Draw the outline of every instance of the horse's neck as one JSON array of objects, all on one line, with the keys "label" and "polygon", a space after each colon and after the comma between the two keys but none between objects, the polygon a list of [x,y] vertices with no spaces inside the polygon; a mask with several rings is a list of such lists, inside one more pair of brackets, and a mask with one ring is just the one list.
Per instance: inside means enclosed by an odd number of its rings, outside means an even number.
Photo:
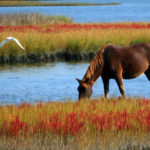
[{"label": "horse's neck", "polygon": [[91,60],[90,66],[89,66],[85,75],[83,78],[83,81],[86,81],[87,79],[91,82],[95,82],[100,75],[101,75],[103,67],[103,52],[100,50],[96,55],[92,61]]}]

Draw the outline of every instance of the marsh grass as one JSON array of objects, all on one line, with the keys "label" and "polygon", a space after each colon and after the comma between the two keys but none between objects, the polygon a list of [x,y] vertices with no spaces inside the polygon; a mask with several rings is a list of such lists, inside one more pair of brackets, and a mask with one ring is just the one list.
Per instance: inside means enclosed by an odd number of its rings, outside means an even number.
[{"label": "marsh grass", "polygon": [[24,13],[19,13],[21,14],[15,13],[17,14],[0,14],[0,25],[4,26],[5,25],[17,26],[20,25],[41,25],[50,24],[67,23],[72,23],[72,21],[69,17],[61,16],[47,16],[43,14],[33,13],[28,14]]},{"label": "marsh grass", "polygon": [[[48,24],[50,25],[29,26],[31,25],[21,26],[2,26],[0,34],[0,41],[4,40],[8,36],[13,36],[17,38],[22,44],[25,47],[26,51],[22,51],[15,42],[10,42],[5,45],[2,48],[0,52],[0,63],[9,63],[24,62],[22,63],[31,62],[38,62],[54,60],[91,60],[96,53],[106,44],[113,44],[121,46],[126,46],[132,44],[140,43],[145,42],[150,42],[150,32],[149,27],[140,29],[136,28],[130,28],[130,26],[127,28],[111,28],[107,29],[99,28],[93,28],[87,29],[88,23],[87,25],[65,24]],[[104,26],[110,25],[112,24],[107,24]]]},{"label": "marsh grass", "polygon": [[0,148],[6,150],[19,150],[23,148],[24,148],[24,150],[61,150],[77,150],[81,149],[92,150],[149,150],[150,146],[149,138],[150,136],[149,134],[144,134],[144,135],[139,132],[140,133],[135,134],[121,133],[109,133],[108,135],[102,134],[98,136],[83,136],[79,138],[70,137],[64,138],[56,136],[53,137],[53,138],[49,136],[45,137],[24,138],[1,138],[0,141]]},{"label": "marsh grass", "polygon": [[[85,99],[79,102],[67,101],[69,102],[40,102],[36,104],[30,104],[26,103],[15,106],[16,105],[7,105],[1,104],[0,109],[0,149],[13,149],[18,150],[23,147],[25,150],[30,149],[44,150],[49,149],[55,150],[59,149],[66,150],[66,149],[71,150],[81,149],[94,150],[127,150],[125,149],[132,150],[146,150],[150,148],[150,135],[149,130],[150,124],[149,120],[150,114],[150,103],[148,99],[138,98],[132,98],[124,99],[120,98],[103,99],[105,98],[96,99],[92,100]],[[81,129],[81,121],[84,125],[83,131],[79,129]],[[27,130],[23,130],[26,125],[28,126]],[[102,128],[98,125],[105,125]],[[64,134],[63,131],[67,131],[67,134]],[[74,129],[77,133],[72,132]]]}]

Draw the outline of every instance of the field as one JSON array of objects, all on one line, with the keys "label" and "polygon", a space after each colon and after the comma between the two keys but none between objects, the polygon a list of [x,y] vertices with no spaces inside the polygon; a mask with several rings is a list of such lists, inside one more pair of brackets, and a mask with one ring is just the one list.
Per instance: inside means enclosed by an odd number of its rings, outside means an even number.
[{"label": "field", "polygon": [[[98,50],[100,50],[102,46],[109,43],[118,45],[123,46],[131,44],[139,43],[144,42],[150,42],[150,23],[112,23],[78,24],[72,23],[71,19],[66,18],[62,16],[62,17],[53,16],[51,17],[41,15],[33,14],[30,16],[23,14],[18,15],[9,15],[0,17],[1,22],[0,31],[0,41],[2,41],[8,36],[13,36],[17,38],[22,44],[25,47],[26,51],[22,51],[14,42],[9,42],[1,49],[0,54],[0,63],[9,63],[24,62],[22,63],[31,62],[55,60],[88,60],[92,58]],[[12,21],[11,18],[15,18],[16,22]],[[43,20],[39,19],[43,17]],[[29,20],[32,20],[31,24]],[[38,19],[41,23],[37,21]]]},{"label": "field", "polygon": [[32,104],[26,103],[15,106],[16,105],[9,105],[5,106],[3,103],[0,107],[0,149],[9,149],[10,147],[13,149],[20,149],[22,146],[26,149],[37,149],[41,150],[50,149],[74,149],[85,149],[89,150],[91,149],[95,150],[100,149],[104,150],[106,149],[110,150],[115,149],[146,149],[150,148],[149,136],[150,126],[150,100],[137,98],[132,98],[124,99],[120,98],[105,99],[103,98],[92,100],[85,99],[79,102],[53,102],[51,101],[42,103],[41,101],[37,104]]}]

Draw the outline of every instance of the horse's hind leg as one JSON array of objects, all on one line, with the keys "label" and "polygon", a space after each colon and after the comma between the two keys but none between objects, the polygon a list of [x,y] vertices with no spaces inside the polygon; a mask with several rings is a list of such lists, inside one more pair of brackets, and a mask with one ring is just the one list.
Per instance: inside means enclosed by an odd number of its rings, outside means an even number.
[{"label": "horse's hind leg", "polygon": [[150,67],[144,72],[149,81],[150,81]]},{"label": "horse's hind leg", "polygon": [[120,92],[124,98],[125,96],[126,98],[124,86],[123,84],[123,80],[122,77],[118,76],[115,78],[115,79],[119,88]]}]

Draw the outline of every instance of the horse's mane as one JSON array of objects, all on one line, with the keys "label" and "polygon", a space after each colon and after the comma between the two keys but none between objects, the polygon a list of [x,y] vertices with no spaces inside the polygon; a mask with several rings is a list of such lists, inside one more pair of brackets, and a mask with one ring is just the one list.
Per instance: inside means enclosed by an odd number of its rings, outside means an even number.
[{"label": "horse's mane", "polygon": [[109,44],[108,44],[106,45],[105,45],[100,49],[91,62],[90,65],[87,70],[86,74],[84,76],[82,81],[86,81],[88,79],[90,81],[94,81],[92,80],[94,76],[97,76],[98,71],[101,67],[102,69],[103,61],[103,54],[106,48]]}]

